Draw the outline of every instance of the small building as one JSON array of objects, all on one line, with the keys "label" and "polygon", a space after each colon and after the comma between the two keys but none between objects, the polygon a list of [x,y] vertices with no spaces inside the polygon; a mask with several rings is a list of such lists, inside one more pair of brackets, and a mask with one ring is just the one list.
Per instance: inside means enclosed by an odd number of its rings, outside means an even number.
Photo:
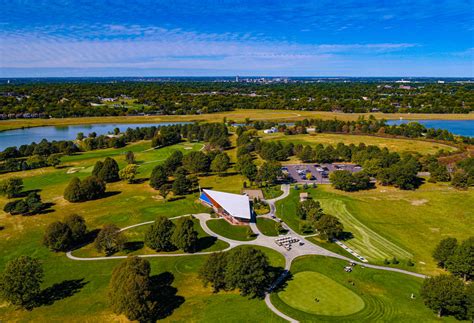
[{"label": "small building", "polygon": [[300,202],[306,201],[309,197],[309,194],[307,192],[303,192],[299,194],[300,198]]},{"label": "small building", "polygon": [[203,189],[199,198],[200,202],[206,206],[213,208],[216,213],[217,214],[225,219],[231,224],[238,225],[248,224],[252,218],[252,213],[249,198],[247,195],[242,195],[223,192],[211,190]]},{"label": "small building", "polygon": [[271,127],[270,129],[265,129],[264,132],[266,134],[277,133],[278,131],[279,130],[275,127]]}]

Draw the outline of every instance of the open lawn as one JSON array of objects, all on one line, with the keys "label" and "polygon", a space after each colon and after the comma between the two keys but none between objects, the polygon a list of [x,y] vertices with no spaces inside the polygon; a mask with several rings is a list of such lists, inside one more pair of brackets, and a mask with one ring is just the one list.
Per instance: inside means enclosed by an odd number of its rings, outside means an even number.
[{"label": "open lawn", "polygon": [[[6,262],[21,255],[36,257],[42,261],[45,272],[44,288],[46,297],[45,304],[30,311],[18,310],[4,303],[0,303],[0,316],[2,321],[28,321],[45,322],[58,321],[83,322],[126,321],[124,317],[115,315],[108,309],[107,288],[113,268],[121,261],[111,259],[103,261],[76,261],[68,259],[64,253],[53,253],[41,244],[44,231],[47,225],[54,221],[61,220],[68,214],[76,213],[85,217],[89,229],[95,229],[111,223],[121,227],[155,219],[159,215],[170,217],[210,211],[195,201],[198,196],[197,192],[179,199],[165,202],[146,182],[131,184],[123,182],[107,184],[108,196],[101,199],[80,203],[69,203],[62,198],[64,189],[72,177],[77,176],[82,178],[89,175],[95,162],[109,156],[114,157],[122,168],[125,164],[123,153],[133,150],[140,165],[139,179],[147,179],[153,167],[169,155],[174,148],[186,152],[200,149],[202,144],[182,144],[155,150],[148,150],[150,142],[143,142],[130,145],[122,149],[110,149],[83,153],[72,156],[64,157],[65,168],[55,169],[51,167],[2,175],[2,179],[12,176],[18,176],[24,178],[25,190],[39,189],[44,202],[53,202],[52,212],[28,217],[8,215],[0,211],[0,225],[5,227],[0,232],[0,272],[4,267]],[[176,290],[168,299],[174,309],[172,313],[164,314],[164,321],[187,322],[191,319],[198,321],[236,321],[235,311],[246,314],[246,318],[251,321],[259,321],[263,315],[269,322],[283,322],[268,309],[263,300],[243,298],[236,292],[213,294],[211,288],[204,288],[197,273],[206,256],[185,256],[183,257],[149,258],[153,275],[163,274],[170,277],[171,284]],[[125,231],[132,241],[141,241],[147,225]],[[263,248],[274,266],[284,266],[284,258],[274,251]],[[220,250],[228,245],[218,240],[204,250]],[[234,183],[240,176],[233,175],[228,177],[226,187],[235,192]],[[212,174],[203,178],[210,183],[221,180]],[[72,175],[66,172],[73,167],[80,170]],[[202,238],[206,236],[200,227],[196,227]],[[0,207],[8,200],[0,196]],[[141,249],[132,252],[141,253]]]},{"label": "open lawn", "polygon": [[356,313],[363,309],[365,305],[363,299],[349,289],[326,276],[317,272],[309,271],[303,271],[295,274],[284,291],[280,292],[278,295],[282,301],[291,307],[307,313],[320,315],[339,316],[344,316]]},{"label": "open lawn", "polygon": [[[429,274],[439,272],[431,256],[432,251],[440,240],[448,236],[464,239],[472,235],[471,224],[474,220],[474,214],[469,206],[474,205],[474,190],[458,191],[445,184],[434,184],[426,183],[415,191],[404,191],[389,187],[378,187],[372,190],[352,193],[346,193],[334,189],[327,185],[322,185],[315,189],[308,189],[310,196],[321,203],[324,211],[338,217],[344,225],[345,231],[353,233],[353,238],[344,242],[371,262],[380,263],[386,258],[391,260],[394,256],[403,261],[398,266],[404,266],[409,258],[417,264],[409,269]],[[299,191],[293,190],[287,199],[277,202],[277,213],[289,226],[298,231],[299,220],[295,213]]]},{"label": "open lawn", "polygon": [[211,120],[220,121],[225,117],[228,121],[243,122],[246,118],[250,118],[251,120],[286,121],[292,122],[308,118],[334,119],[335,118],[343,120],[356,120],[361,116],[368,117],[373,114],[377,119],[397,119],[401,118],[413,120],[429,119],[444,120],[474,120],[474,114],[406,114],[396,113],[392,114],[376,113],[341,113],[318,111],[269,110],[249,109],[238,109],[234,111],[210,114],[190,115],[140,116],[93,117],[91,117],[51,119],[26,119],[4,120],[0,121],[0,131],[5,130],[27,127],[63,125],[84,124],[111,123],[149,123],[168,122],[191,121],[206,121]]},{"label": "open lawn", "polygon": [[381,148],[387,148],[391,151],[402,152],[415,152],[423,154],[433,154],[442,149],[445,151],[453,151],[457,148],[447,145],[423,140],[394,138],[383,137],[363,135],[333,134],[324,133],[295,135],[286,136],[282,133],[270,134],[262,134],[262,139],[267,140],[281,140],[287,142],[291,142],[295,144],[299,144],[316,146],[318,144],[328,145],[330,144],[334,146],[341,142],[347,145],[352,144],[357,145],[364,142],[367,145],[375,145]]},{"label": "open lawn", "polygon": [[[0,305],[0,317],[7,322],[18,321],[52,322],[52,321],[89,322],[127,321],[124,317],[113,314],[108,307],[107,288],[113,268],[122,260],[90,261],[75,261],[67,259],[63,253],[55,254],[40,246],[38,242],[33,240],[21,240],[26,244],[18,244],[15,249],[8,250],[16,255],[25,254],[41,258],[44,266],[45,276],[44,289],[50,288],[55,284],[59,284],[54,287],[56,299],[50,297],[46,305],[35,308],[31,311],[19,310],[5,304]],[[213,321],[223,320],[231,322],[236,321],[235,311],[245,314],[246,319],[250,321],[259,321],[263,315],[269,322],[284,322],[267,308],[263,300],[243,297],[236,292],[222,292],[215,295],[210,287],[205,288],[198,276],[197,272],[204,262],[205,256],[148,258],[151,264],[152,275],[160,275],[170,277],[171,285],[175,290],[167,299],[172,305],[173,312],[169,315],[164,315],[164,321],[182,322],[197,321]],[[273,266],[281,266],[284,262],[281,256],[272,250],[262,248],[266,253]],[[4,267],[5,261],[11,258],[3,247],[0,251],[1,256],[0,268]]]},{"label": "open lawn", "polygon": [[259,217],[257,217],[257,226],[261,233],[268,236],[278,236],[278,232],[275,228],[275,226],[277,222],[271,219]]},{"label": "open lawn", "polygon": [[228,222],[224,219],[211,219],[206,222],[207,226],[213,231],[218,234],[230,239],[241,241],[247,241],[255,239],[255,237],[248,237],[247,233],[249,228],[248,226],[244,225],[233,225]]},{"label": "open lawn", "polygon": [[[291,273],[295,276],[287,282],[287,286],[280,292],[271,294],[272,303],[281,311],[300,321],[327,322],[426,322],[437,321],[435,314],[425,307],[419,293],[422,279],[397,273],[377,270],[356,266],[352,273],[346,273],[343,269],[348,263],[341,260],[319,256],[307,256],[296,259],[291,266]],[[319,299],[319,303],[315,301],[315,297]],[[412,292],[416,298],[411,298]],[[452,321],[448,317],[445,321]]]},{"label": "open lawn", "polygon": [[[114,254],[114,256],[131,255],[156,254],[158,252],[148,247],[144,245],[145,232],[149,229],[150,225],[144,225],[142,226],[136,227],[123,231],[127,241],[125,249]],[[199,220],[194,219],[194,228],[198,233],[198,240],[196,252],[208,252],[224,250],[229,247],[229,244],[223,241],[217,239],[206,234],[199,224]],[[98,253],[95,249],[93,243],[92,243],[73,252],[73,255],[79,257],[97,257],[104,256],[104,254]],[[175,250],[177,251],[165,252],[159,252],[164,254],[178,254],[185,253],[181,250]],[[172,221],[176,223],[177,219]]]}]

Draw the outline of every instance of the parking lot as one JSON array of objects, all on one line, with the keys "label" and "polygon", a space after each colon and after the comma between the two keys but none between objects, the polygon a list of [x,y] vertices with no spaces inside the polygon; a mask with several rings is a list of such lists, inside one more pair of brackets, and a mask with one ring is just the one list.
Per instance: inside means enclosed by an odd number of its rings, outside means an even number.
[{"label": "parking lot", "polygon": [[359,165],[351,164],[334,163],[332,164],[300,164],[284,165],[282,168],[283,172],[287,173],[292,181],[296,183],[305,183],[310,184],[314,183],[319,184],[329,184],[329,174],[334,171],[339,170],[347,170],[351,172],[358,172],[363,169]]}]

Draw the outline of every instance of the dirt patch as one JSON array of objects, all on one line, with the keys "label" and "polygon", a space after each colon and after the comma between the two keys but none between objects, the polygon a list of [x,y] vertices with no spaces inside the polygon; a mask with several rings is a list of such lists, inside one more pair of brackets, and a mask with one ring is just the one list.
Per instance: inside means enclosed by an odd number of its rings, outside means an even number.
[{"label": "dirt patch", "polygon": [[422,200],[415,200],[411,201],[411,205],[418,206],[420,206],[425,204],[429,201],[425,199],[420,199]]}]

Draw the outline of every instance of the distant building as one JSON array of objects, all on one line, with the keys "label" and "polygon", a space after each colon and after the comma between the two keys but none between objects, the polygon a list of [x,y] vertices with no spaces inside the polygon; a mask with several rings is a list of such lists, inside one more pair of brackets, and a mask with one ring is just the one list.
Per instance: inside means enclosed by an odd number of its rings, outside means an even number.
[{"label": "distant building", "polygon": [[252,215],[249,198],[247,195],[242,195],[223,192],[211,190],[203,189],[199,199],[201,203],[214,209],[217,214],[225,219],[230,223],[236,225],[248,224],[252,220]]},{"label": "distant building", "polygon": [[266,134],[277,133],[278,131],[279,130],[275,127],[273,127],[269,129],[265,129],[264,132]]}]

